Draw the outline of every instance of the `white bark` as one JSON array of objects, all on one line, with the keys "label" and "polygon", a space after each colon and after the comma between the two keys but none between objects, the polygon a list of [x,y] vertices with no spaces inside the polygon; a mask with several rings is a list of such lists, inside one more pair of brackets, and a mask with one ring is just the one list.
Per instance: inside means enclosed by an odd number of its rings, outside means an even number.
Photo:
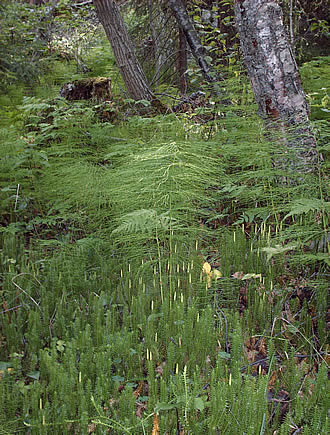
[{"label": "white bark", "polygon": [[309,109],[302,87],[297,66],[283,24],[281,8],[276,0],[235,0],[235,9],[236,23],[240,35],[241,47],[255,97],[259,107],[260,116],[280,123],[280,128],[286,131],[287,140],[286,145],[295,155],[294,161],[290,161],[290,167],[300,172],[314,171],[318,161],[315,139],[311,130],[308,113]]}]

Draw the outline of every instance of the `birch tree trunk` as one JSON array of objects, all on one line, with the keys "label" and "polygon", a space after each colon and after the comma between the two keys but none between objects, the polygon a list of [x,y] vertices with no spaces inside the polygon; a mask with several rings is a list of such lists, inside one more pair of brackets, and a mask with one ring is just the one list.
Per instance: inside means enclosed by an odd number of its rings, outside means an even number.
[{"label": "birch tree trunk", "polygon": [[287,149],[283,151],[291,154],[285,165],[296,172],[302,173],[311,172],[317,167],[318,159],[315,140],[309,122],[309,108],[302,87],[296,63],[283,25],[282,12],[277,0],[235,0],[235,8],[236,24],[239,32],[242,51],[254,94],[259,107],[258,111],[260,116],[270,121],[276,121],[276,125],[285,133],[285,145]]},{"label": "birch tree trunk", "polygon": [[149,87],[144,73],[136,56],[125,25],[121,16],[119,8],[114,0],[93,0],[98,17],[105,31],[112,48],[116,61],[118,67],[125,83],[129,96],[135,100],[145,100],[152,101],[154,97]]},{"label": "birch tree trunk", "polygon": [[204,78],[210,83],[214,83],[216,80],[216,74],[212,71],[212,67],[210,66],[206,59],[206,53],[205,49],[202,44],[199,36],[186,10],[186,8],[182,0],[168,0],[168,5],[172,11],[180,27],[184,33],[187,41],[190,47],[192,53],[200,67],[202,71]]}]

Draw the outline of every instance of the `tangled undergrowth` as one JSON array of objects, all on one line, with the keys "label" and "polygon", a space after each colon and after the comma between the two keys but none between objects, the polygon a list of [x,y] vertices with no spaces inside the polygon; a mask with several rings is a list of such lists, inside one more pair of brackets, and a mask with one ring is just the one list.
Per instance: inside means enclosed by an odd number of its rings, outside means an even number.
[{"label": "tangled undergrowth", "polygon": [[[329,237],[327,215],[328,208],[325,171],[327,164],[327,131],[325,97],[314,93],[315,130],[324,159],[317,174],[302,177],[275,168],[272,162],[282,157],[277,136],[271,138],[256,114],[245,76],[228,82],[232,104],[216,106],[212,122],[197,122],[208,108],[197,109],[193,116],[173,114],[151,117],[131,116],[112,123],[100,121],[94,106],[85,102],[68,103],[49,90],[50,97],[26,96],[18,107],[5,98],[0,134],[1,148],[1,246],[0,407],[0,425],[3,433],[59,434],[70,433],[166,433],[323,434],[327,433],[327,296]],[[310,65],[311,75],[306,77],[314,87],[312,68],[324,67],[322,61]]]}]

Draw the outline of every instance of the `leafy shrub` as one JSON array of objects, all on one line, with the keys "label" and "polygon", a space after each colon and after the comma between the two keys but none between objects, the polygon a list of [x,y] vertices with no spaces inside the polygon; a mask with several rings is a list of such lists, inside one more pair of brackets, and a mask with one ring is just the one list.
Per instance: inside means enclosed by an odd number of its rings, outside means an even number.
[{"label": "leafy shrub", "polygon": [[47,35],[49,31],[50,19],[44,7],[37,8],[29,5],[23,2],[14,2],[6,0],[0,7],[1,30],[0,35],[0,82],[2,87],[19,80],[29,84],[33,83],[38,77],[41,71],[43,71],[47,68],[44,56],[47,52]]}]

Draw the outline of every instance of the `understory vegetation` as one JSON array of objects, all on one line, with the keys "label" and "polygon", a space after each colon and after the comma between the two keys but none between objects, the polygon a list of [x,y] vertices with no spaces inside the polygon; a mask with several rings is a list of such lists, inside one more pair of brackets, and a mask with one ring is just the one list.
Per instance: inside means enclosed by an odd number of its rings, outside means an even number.
[{"label": "understory vegetation", "polygon": [[[84,61],[91,70],[78,73],[75,60],[50,59],[51,68],[42,72],[33,88],[20,82],[9,84],[0,99],[0,185],[0,433],[61,434],[82,433],[155,434],[328,434],[327,367],[327,301],[329,270],[329,246],[327,181],[329,124],[329,101],[325,84],[329,73],[328,58],[318,58],[302,65],[300,74],[312,108],[311,117],[322,159],[317,173],[300,175],[290,172],[290,156],[282,151],[284,138],[268,129],[258,116],[247,76],[238,63],[221,84],[230,102],[210,104],[187,113],[170,113],[162,115],[139,114],[132,101],[119,97],[120,80],[107,42],[90,50]],[[84,101],[68,101],[58,96],[60,87],[69,79],[98,76],[112,76],[114,100],[107,104]]]}]

